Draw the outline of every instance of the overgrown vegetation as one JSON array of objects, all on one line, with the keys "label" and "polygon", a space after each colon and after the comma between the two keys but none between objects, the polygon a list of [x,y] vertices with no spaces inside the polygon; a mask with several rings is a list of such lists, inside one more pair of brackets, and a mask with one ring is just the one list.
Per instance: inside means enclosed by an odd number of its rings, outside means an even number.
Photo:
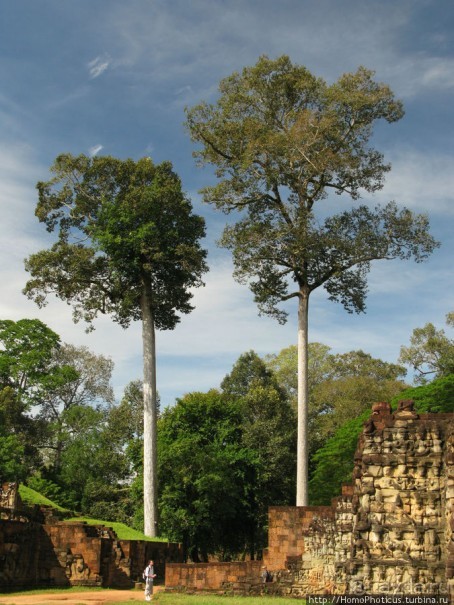
[{"label": "overgrown vegetation", "polygon": [[140,532],[128,526],[123,523],[112,521],[101,520],[83,516],[78,516],[76,517],[70,517],[65,519],[66,522],[85,522],[90,525],[102,525],[113,529],[117,536],[121,540],[142,540],[158,542],[167,542],[167,539],[163,537],[155,537],[151,538],[147,536],[142,532]]},{"label": "overgrown vegetation", "polygon": [[[360,417],[351,419],[344,423],[335,433],[315,454],[313,459],[315,468],[310,484],[311,492],[311,503],[316,504],[329,504],[332,497],[340,493],[342,483],[350,483],[354,466],[354,455],[364,422],[370,417],[370,411],[366,411]],[[427,385],[409,388],[399,393],[391,402],[393,409],[397,408],[398,400],[412,399],[415,403],[415,411],[421,413],[454,412],[454,375],[450,375],[435,380]]]},{"label": "overgrown vegetation", "polygon": [[[120,538],[145,540],[143,529],[143,442],[141,381],[130,382],[119,404],[111,399],[110,376],[112,368],[106,359],[61,343],[59,337],[38,320],[26,322],[3,322],[0,326],[0,442],[0,474],[3,480],[20,480],[20,495],[27,504],[51,506],[68,518],[74,510],[82,515],[73,519],[112,527]],[[289,347],[262,360],[253,350],[242,354],[222,382],[220,390],[188,394],[158,415],[160,493],[159,502],[163,533],[169,540],[183,543],[185,555],[193,560],[206,560],[212,555],[224,560],[246,556],[258,557],[267,540],[267,510],[269,506],[294,504],[296,428],[295,408],[297,348]],[[405,371],[401,366],[377,359],[360,350],[333,355],[327,345],[311,342],[309,366],[312,378],[310,391],[311,463],[310,495],[312,504],[327,504],[351,478],[357,440],[374,401],[390,399],[395,407],[399,399],[414,399],[419,412],[454,412],[454,374],[443,375],[422,386],[408,387],[402,380]],[[436,358],[438,342],[442,347],[444,361],[451,355],[446,338],[430,341],[432,358]]]},{"label": "overgrown vegetation", "polygon": [[24,503],[29,506],[35,506],[33,505],[44,506],[48,506],[63,513],[67,512],[68,514],[72,512],[46,497],[40,493],[25,485],[21,484],[19,486],[19,494]]}]

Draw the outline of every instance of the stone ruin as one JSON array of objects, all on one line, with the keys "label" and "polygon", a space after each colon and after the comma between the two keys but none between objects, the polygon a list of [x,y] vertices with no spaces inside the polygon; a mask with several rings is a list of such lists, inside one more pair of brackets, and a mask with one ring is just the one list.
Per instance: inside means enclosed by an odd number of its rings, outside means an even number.
[{"label": "stone ruin", "polygon": [[164,575],[167,561],[182,561],[182,552],[179,544],[131,540],[119,540],[112,528],[101,525],[89,525],[84,522],[66,522],[50,507],[28,507],[21,501],[16,483],[0,484],[0,589],[8,589],[39,586],[43,587],[88,586],[103,586],[127,588],[142,580],[142,573],[148,559],[153,559],[160,574]]},{"label": "stone ruin", "polygon": [[[411,401],[401,401],[395,414],[387,403],[374,404],[371,417],[365,425],[356,450],[353,485],[343,487],[342,494],[333,500],[331,506],[299,507],[272,507],[269,511],[269,545],[261,562],[197,564],[169,564],[166,571],[166,587],[170,589],[203,590],[249,594],[271,593],[294,596],[335,594],[406,595],[454,595],[454,413],[416,414]],[[263,585],[260,581],[260,569],[264,564],[273,575],[273,582]]]}]

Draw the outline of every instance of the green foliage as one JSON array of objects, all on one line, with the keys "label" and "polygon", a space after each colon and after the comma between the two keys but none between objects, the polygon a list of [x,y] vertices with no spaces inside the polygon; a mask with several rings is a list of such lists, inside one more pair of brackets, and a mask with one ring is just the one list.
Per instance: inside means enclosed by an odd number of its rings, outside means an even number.
[{"label": "green foliage", "polygon": [[[330,351],[328,346],[318,343],[309,343],[309,367],[308,371],[309,393],[309,420],[310,434],[309,451],[311,457],[335,431],[340,426],[347,420],[355,418],[370,408],[374,401],[389,401],[406,387],[401,379],[407,371],[401,366],[380,360],[360,350],[334,355]],[[298,351],[296,346],[291,346],[284,349],[276,355],[270,356],[266,359],[267,365],[275,371],[275,376],[281,382],[296,408]]]},{"label": "green foliage", "polygon": [[[364,423],[370,416],[370,410],[365,410],[359,418],[354,418],[344,423],[334,434],[314,455],[315,470],[309,484],[311,504],[329,504],[332,497],[340,493],[342,483],[350,482],[354,464],[354,454]],[[403,390],[390,401],[392,406],[395,410],[400,399],[412,399],[415,403],[415,410],[420,413],[433,412],[454,412],[454,374],[446,377],[436,379],[430,384]]]},{"label": "green foliage", "polygon": [[37,432],[38,426],[25,412],[27,404],[19,398],[13,388],[7,387],[0,390],[0,478],[13,481],[22,480],[39,465],[39,458],[36,446]]},{"label": "green foliage", "polygon": [[222,80],[219,87],[220,96],[215,104],[203,103],[187,111],[187,126],[193,140],[202,146],[194,153],[200,162],[215,165],[218,184],[203,189],[204,200],[226,213],[237,211],[242,214],[238,221],[225,227],[219,244],[232,251],[235,280],[249,285],[260,312],[285,323],[288,314],[278,305],[294,297],[298,302],[299,362],[298,399],[298,444],[297,505],[307,504],[308,453],[307,430],[309,412],[307,364],[309,297],[317,288],[324,287],[331,301],[340,302],[348,312],[364,312],[367,292],[367,276],[374,260],[413,259],[418,262],[425,260],[439,244],[430,234],[428,216],[415,214],[407,208],[400,210],[394,202],[373,208],[363,204],[330,216],[315,213],[331,192],[350,200],[358,200],[363,192],[372,193],[382,189],[385,174],[391,169],[381,154],[371,146],[374,125],[382,119],[392,123],[403,116],[402,106],[387,85],[373,81],[373,72],[361,67],[354,73],[343,74],[334,84],[329,85],[302,66],[294,65],[286,55],[274,60],[263,55],[255,65]]},{"label": "green foliage", "polygon": [[241,412],[241,442],[251,453],[251,472],[248,478],[248,502],[251,514],[248,542],[251,557],[266,545],[267,536],[266,531],[268,507],[272,505],[290,505],[295,488],[296,420],[294,411],[285,391],[281,387],[274,374],[254,351],[249,351],[239,357],[232,370],[222,381],[221,386],[224,392],[239,401]]},{"label": "green foliage", "polygon": [[89,323],[99,314],[109,314],[125,328],[133,320],[142,319],[141,302],[144,280],[148,280],[153,290],[153,313],[158,329],[172,329],[178,321],[177,312],[188,313],[192,308],[189,302],[192,296],[188,288],[201,285],[200,276],[207,269],[204,262],[205,254],[197,242],[204,234],[204,220],[192,214],[191,202],[182,194],[180,181],[168,161],[156,166],[148,157],[137,161],[103,157],[73,156],[65,153],[57,158],[52,168],[54,179],[38,183],[39,200],[35,213],[51,232],[58,228],[58,241],[49,249],[30,255],[25,266],[32,276],[23,291],[41,307],[51,291],[64,301],[72,303],[75,321],[83,319]]},{"label": "green foliage", "polygon": [[24,463],[25,453],[25,449],[23,444],[17,435],[0,435],[0,480],[5,481],[15,481],[24,480],[27,474],[27,469]]},{"label": "green foliage", "polygon": [[51,507],[62,512],[67,512],[68,509],[65,508],[31,488],[31,487],[20,484],[19,487],[19,494],[22,500],[27,504],[31,506],[34,505],[50,506]]},{"label": "green foliage", "polygon": [[[410,347],[401,347],[399,362],[411,366],[416,373],[415,383],[426,384],[430,378],[446,376],[454,372],[454,340],[448,337],[443,329],[437,330],[435,326],[431,323],[427,323],[423,328],[415,328],[410,339]],[[454,324],[454,313],[449,313],[446,317],[446,322],[451,328]]]},{"label": "green foliage", "polygon": [[[289,399],[293,404],[296,410],[297,401],[298,379],[297,373],[298,357],[297,345],[291,345],[283,349],[277,354],[267,356],[264,361],[273,372],[278,382],[285,390]],[[320,343],[314,342],[308,344],[308,383],[309,397],[317,385],[331,376],[332,370],[330,347]]]},{"label": "green foliage", "polygon": [[366,411],[358,418],[350,419],[338,429],[335,433],[314,455],[313,459],[315,466],[315,470],[309,483],[310,503],[314,505],[329,504],[334,496],[340,495],[342,484],[351,482],[354,463],[354,455],[364,422],[370,417],[370,411]]},{"label": "green foliage", "polygon": [[[365,307],[366,277],[373,259],[395,258],[424,260],[438,244],[428,233],[428,218],[405,209],[399,211],[394,203],[372,209],[364,205],[318,221],[313,214],[314,205],[327,197],[329,191],[358,200],[362,191],[373,192],[382,188],[384,176],[391,168],[384,161],[382,154],[370,146],[374,123],[380,120],[394,122],[403,115],[401,103],[395,100],[390,88],[373,80],[373,72],[361,67],[354,73],[343,74],[332,86],[314,76],[303,66],[293,65],[287,56],[274,60],[262,56],[255,65],[222,80],[219,87],[220,95],[216,104],[203,103],[187,111],[187,126],[193,139],[203,147],[194,153],[201,162],[216,165],[219,184],[203,189],[204,199],[225,212],[239,210],[247,215],[235,224],[226,227],[220,244],[233,251],[236,278],[243,283],[249,283],[260,311],[285,322],[285,313],[275,306],[281,301],[324,286],[331,300],[341,302],[348,311],[363,311]],[[295,283],[297,290],[288,290]]]},{"label": "green foliage", "polygon": [[431,383],[421,386],[410,388],[403,391],[391,401],[393,407],[396,407],[399,400],[412,399],[415,403],[415,411],[422,413],[434,413],[439,412],[454,413],[454,374],[451,374],[434,380]]},{"label": "green foliage", "polygon": [[27,486],[31,489],[52,501],[58,504],[61,504],[62,498],[62,492],[61,487],[49,479],[42,477],[40,473],[39,473],[27,478]]},{"label": "green foliage", "polygon": [[271,372],[266,366],[260,357],[254,351],[250,351],[241,355],[237,361],[229,374],[225,376],[221,384],[221,389],[227,394],[237,397],[241,397],[246,395],[250,389],[252,385],[257,383],[277,386],[277,382],[273,377]]},{"label": "green foliage", "polygon": [[217,553],[223,560],[247,551],[253,558],[266,544],[267,513],[269,505],[289,505],[295,486],[295,414],[285,394],[272,373],[253,350],[240,356],[229,375],[222,382],[223,393],[213,390],[206,393],[192,393],[177,401],[176,405],[163,413],[159,423],[158,440],[161,495],[160,500],[161,520],[166,534],[184,544],[185,552],[196,560],[200,557],[206,561],[209,554]]},{"label": "green foliage", "polygon": [[191,202],[182,192],[180,180],[168,161],[155,166],[150,158],[121,160],[111,157],[90,157],[65,154],[58,156],[52,168],[54,179],[37,184],[39,199],[35,214],[50,232],[57,230],[57,240],[51,248],[31,255],[24,264],[31,277],[23,292],[42,308],[49,293],[72,305],[74,321],[85,320],[90,330],[98,314],[108,314],[124,328],[135,320],[142,320],[144,357],[144,469],[145,525],[147,534],[154,535],[157,527],[156,440],[156,376],[155,329],[173,329],[180,320],[179,314],[188,314],[192,309],[193,288],[203,285],[201,278],[207,267],[205,262],[206,252],[199,244],[205,233],[204,219],[193,214]]},{"label": "green foliage", "polygon": [[360,350],[330,356],[331,375],[320,383],[313,389],[311,401],[315,412],[313,424],[314,438],[318,440],[318,444],[323,443],[329,437],[348,419],[358,417],[365,411],[369,411],[373,402],[378,401],[389,401],[404,389],[406,385],[401,379],[406,374],[406,370],[401,366],[374,358],[369,354]]},{"label": "green foliage", "polygon": [[111,440],[106,419],[106,411],[98,410],[84,406],[76,406],[71,408],[66,416],[66,421],[71,433],[71,437],[62,454],[59,480],[64,488],[65,495],[69,498],[67,504],[73,508],[88,513],[97,501],[107,501],[111,502],[117,500],[117,492],[120,488],[120,483],[129,477],[129,465],[119,444]]},{"label": "green foliage", "polygon": [[[113,402],[113,391],[110,383],[113,366],[112,360],[101,355],[96,355],[84,347],[63,344],[54,354],[52,360],[53,367],[59,369],[60,380],[54,380],[47,388],[41,399],[37,419],[41,421],[46,428],[44,443],[47,453],[46,466],[52,468],[53,473],[57,475],[61,469],[63,451],[76,429],[73,425],[75,419],[79,416],[79,424],[83,415],[82,407],[87,406],[99,407]],[[86,418],[90,417],[89,410]]]},{"label": "green foliage", "polygon": [[242,443],[251,453],[252,472],[249,477],[249,483],[246,487],[248,500],[251,513],[250,530],[247,543],[252,557],[267,545],[268,507],[274,505],[290,505],[293,501],[295,490],[296,462],[296,419],[294,410],[282,391],[277,385],[257,381],[252,383],[247,393],[241,400],[241,419]]},{"label": "green foliage", "polygon": [[189,552],[194,560],[207,560],[208,554],[223,550],[226,558],[230,552],[237,552],[242,546],[249,516],[245,491],[248,485],[247,476],[251,468],[250,453],[242,446],[240,426],[241,413],[238,403],[213,390],[206,393],[192,393],[177,401],[175,406],[164,411],[159,423],[158,440],[159,480],[161,488],[160,509],[163,530],[171,540],[181,541],[187,556]]},{"label": "green foliage", "polygon": [[57,379],[59,368],[53,368],[51,363],[54,352],[60,345],[60,340],[59,336],[38,319],[23,319],[16,322],[9,320],[0,320],[0,343],[2,347],[0,351],[0,387],[11,387],[15,392],[18,398],[22,400],[29,406],[39,401],[46,382],[49,382],[52,378]]}]

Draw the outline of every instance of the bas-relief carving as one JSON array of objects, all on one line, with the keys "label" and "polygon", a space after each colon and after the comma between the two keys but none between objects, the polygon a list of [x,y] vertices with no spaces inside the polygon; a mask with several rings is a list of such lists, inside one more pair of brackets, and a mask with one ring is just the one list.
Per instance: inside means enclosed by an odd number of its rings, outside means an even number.
[{"label": "bas-relief carving", "polygon": [[[403,402],[393,417],[387,408],[380,404],[366,425],[355,455],[354,493],[350,503],[350,517],[342,515],[342,508],[337,504],[335,520],[331,531],[325,528],[326,549],[321,549],[310,534],[304,537],[305,551],[303,557],[305,570],[299,581],[309,585],[311,557],[319,572],[310,578],[321,577],[327,587],[328,577],[339,583],[349,584],[349,590],[357,589],[382,593],[395,591],[396,587],[413,587],[420,592],[446,591],[446,554],[454,531],[454,473],[450,465],[454,459],[452,452],[454,438],[448,432],[453,430],[454,422],[437,425],[437,417],[420,417],[414,412],[411,402]],[[340,533],[340,527],[350,525],[353,531]],[[324,567],[322,576],[319,568],[321,560]],[[451,550],[454,569],[454,545]],[[335,589],[338,594],[343,590]]]}]

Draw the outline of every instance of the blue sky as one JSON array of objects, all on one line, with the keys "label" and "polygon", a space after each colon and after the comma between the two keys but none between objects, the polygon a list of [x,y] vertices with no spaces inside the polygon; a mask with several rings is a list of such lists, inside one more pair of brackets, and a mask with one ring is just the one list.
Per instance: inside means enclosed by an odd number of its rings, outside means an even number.
[{"label": "blue sky", "polygon": [[[39,317],[67,342],[85,345],[97,353],[111,356],[115,363],[113,382],[119,398],[127,382],[141,376],[141,335],[138,323],[123,331],[106,316],[97,322],[95,332],[86,335],[83,326],[71,323],[71,308],[55,299],[42,311],[20,293],[27,279],[22,259],[49,244],[49,237],[34,216],[37,180],[47,180],[53,159],[61,152],[111,155],[136,159],[149,154],[156,162],[171,159],[196,210],[206,217],[210,268],[205,287],[194,294],[195,312],[185,317],[175,331],[158,333],[158,386],[164,406],[186,392],[216,387],[241,353],[254,348],[259,354],[275,353],[296,341],[296,308],[285,327],[259,315],[248,288],[234,283],[229,253],[215,247],[225,217],[200,203],[199,188],[215,181],[212,170],[196,168],[191,154],[193,147],[183,127],[184,108],[202,100],[215,101],[219,79],[256,62],[261,53],[274,57],[284,54],[330,82],[361,65],[376,70],[376,79],[387,82],[405,105],[406,115],[398,124],[379,126],[374,142],[394,166],[382,191],[366,201],[386,203],[390,199],[431,216],[432,232],[443,244],[426,263],[383,262],[375,265],[370,275],[367,314],[349,316],[340,305],[328,302],[323,291],[313,294],[310,313],[310,340],[323,342],[339,353],[360,348],[378,357],[394,362],[413,329],[430,321],[442,328],[445,314],[453,308],[453,282],[454,102],[454,3],[449,0],[127,0],[0,0],[0,22],[0,318]],[[341,208],[341,198],[332,201]]]}]

